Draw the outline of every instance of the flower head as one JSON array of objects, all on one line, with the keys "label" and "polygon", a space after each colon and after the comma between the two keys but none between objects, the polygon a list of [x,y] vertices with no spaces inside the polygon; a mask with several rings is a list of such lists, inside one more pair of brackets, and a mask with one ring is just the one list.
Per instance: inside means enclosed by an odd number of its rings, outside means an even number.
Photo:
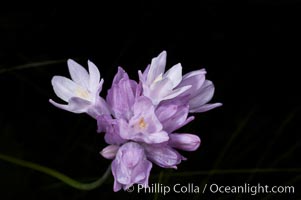
[{"label": "flower head", "polygon": [[[200,141],[198,136],[191,134],[172,133],[176,130],[184,126],[193,120],[193,116],[188,117],[189,111],[189,107],[187,99],[177,98],[168,99],[163,101],[157,105],[148,97],[144,95],[144,89],[141,85],[130,79],[125,71],[120,67],[114,78],[112,86],[109,91],[106,99],[107,103],[110,107],[112,115],[102,115],[97,117],[99,132],[105,132],[105,140],[109,145],[101,151],[101,155],[108,159],[114,158],[112,170],[115,179],[114,190],[126,189],[134,184],[144,182],[147,186],[150,170],[149,165],[144,164],[150,161],[163,168],[176,168],[181,161],[186,159],[176,150],[193,151],[199,147]],[[140,173],[144,172],[143,179],[135,179],[133,174],[137,175],[137,170],[126,163],[136,163]],[[135,160],[132,156],[136,156]]]},{"label": "flower head", "polygon": [[59,108],[75,113],[87,113],[96,118],[97,115],[109,112],[105,102],[99,95],[102,89],[103,79],[100,80],[100,74],[97,68],[92,62],[88,61],[89,73],[81,65],[70,59],[68,61],[69,74],[70,73],[72,80],[65,77],[59,76],[54,76],[51,80],[54,91],[59,98],[68,103],[69,104],[60,104],[50,99],[50,103]]},{"label": "flower head", "polygon": [[92,62],[88,61],[89,73],[81,66],[72,60],[68,60],[69,70],[72,80],[59,76],[53,77],[52,82],[55,94],[69,104],[59,104],[50,99],[53,105],[65,110],[76,113],[87,113],[97,120],[98,132],[105,132],[104,138],[107,145],[100,153],[104,158],[112,160],[112,173],[114,177],[114,191],[125,190],[135,184],[141,184],[146,188],[153,163],[160,167],[177,169],[178,164],[187,159],[178,151],[195,151],[200,145],[201,141],[198,136],[190,133],[179,133],[177,130],[194,120],[194,116],[189,116],[189,113],[206,111],[222,105],[220,103],[208,104],[213,96],[214,90],[214,84],[205,78],[206,71],[203,69],[190,72],[182,76],[182,64],[175,65],[165,73],[166,54],[164,50],[160,55],[152,59],[151,63],[143,72],[139,71],[139,83],[130,79],[127,73],[120,66],[107,93],[106,101],[98,95],[102,89],[103,81],[97,68]]}]

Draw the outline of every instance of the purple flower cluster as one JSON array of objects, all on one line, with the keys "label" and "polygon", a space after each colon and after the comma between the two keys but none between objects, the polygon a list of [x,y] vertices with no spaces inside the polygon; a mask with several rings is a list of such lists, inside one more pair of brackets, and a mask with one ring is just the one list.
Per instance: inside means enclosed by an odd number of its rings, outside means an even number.
[{"label": "purple flower cluster", "polygon": [[99,96],[102,89],[103,79],[100,80],[100,74],[97,68],[92,62],[88,61],[89,73],[81,66],[72,60],[68,60],[69,70],[72,80],[59,76],[53,77],[52,84],[56,95],[69,104],[59,104],[50,99],[50,102],[57,107],[75,113],[86,113],[97,120],[98,132],[104,132],[105,141],[108,145],[99,153],[105,158],[112,159],[112,173],[114,177],[114,191],[118,191],[122,188],[126,189],[137,183],[147,187],[152,163],[164,168],[176,168],[185,158],[177,150],[194,151],[200,146],[200,138],[196,135],[188,133],[178,133],[177,130],[192,121],[194,117],[188,114],[208,111],[222,105],[221,103],[208,104],[214,93],[214,86],[212,82],[205,79],[206,71],[202,69],[190,72],[182,76],[182,64],[177,64],[165,72],[166,58],[166,52],[164,51],[159,55],[152,59],[151,63],[143,72],[139,71],[139,83],[129,78],[127,74],[120,66],[105,99]]}]

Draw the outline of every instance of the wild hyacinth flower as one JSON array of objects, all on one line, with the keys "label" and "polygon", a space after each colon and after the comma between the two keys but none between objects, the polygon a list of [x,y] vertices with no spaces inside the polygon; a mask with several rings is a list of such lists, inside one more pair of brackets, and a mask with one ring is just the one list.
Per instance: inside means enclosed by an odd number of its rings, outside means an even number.
[{"label": "wild hyacinth flower", "polygon": [[150,171],[152,167],[152,163],[146,159],[146,156],[144,152],[144,148],[140,144],[133,142],[128,142],[120,147],[117,153],[115,158],[112,163],[112,173],[115,178],[114,185],[114,191],[118,191],[122,188],[125,190],[132,186],[134,182],[135,183],[141,184],[147,187]]},{"label": "wild hyacinth flower", "polygon": [[120,190],[121,188],[126,189],[136,183],[143,183],[147,188],[149,174],[151,169],[151,165],[147,164],[151,161],[161,167],[166,168],[176,168],[181,161],[186,159],[175,149],[190,151],[196,150],[200,144],[200,140],[198,136],[191,134],[172,133],[176,130],[187,124],[195,118],[188,116],[189,107],[187,103],[184,106],[182,101],[172,100],[160,103],[159,105],[154,105],[148,97],[144,96],[141,90],[141,85],[130,79],[123,69],[119,68],[107,97],[107,104],[111,107],[112,116],[106,115],[97,117],[99,130],[105,132],[105,141],[110,144],[100,152],[106,158],[113,159],[112,170],[115,180],[114,187],[114,191]]},{"label": "wild hyacinth flower", "polygon": [[129,120],[133,114],[132,107],[134,103],[136,96],[140,94],[141,92],[140,88],[136,82],[129,79],[128,74],[119,66],[118,71],[113,80],[112,86],[109,90],[106,98],[107,104],[110,108],[112,116],[109,114],[100,115],[97,119],[98,127],[98,132],[105,132],[105,140],[108,144],[119,145],[125,142],[126,140],[120,137],[119,130],[119,119]]},{"label": "wild hyacinth flower", "polygon": [[106,101],[98,95],[102,89],[103,80],[100,80],[100,74],[97,68],[92,62],[88,61],[89,73],[81,66],[72,60],[68,60],[69,70],[72,80],[59,76],[53,77],[52,82],[55,94],[69,104],[59,104],[50,99],[53,105],[65,110],[76,113],[87,113],[97,119],[98,132],[105,132],[105,141],[108,145],[100,153],[104,158],[113,160],[111,169],[114,177],[114,191],[125,190],[135,184],[141,184],[147,187],[152,163],[164,168],[172,168],[176,169],[182,160],[187,160],[178,151],[195,151],[199,146],[201,141],[198,136],[190,133],[179,133],[177,130],[189,123],[195,118],[188,113],[195,112],[203,112],[222,105],[220,103],[208,104],[214,94],[214,87],[211,81],[205,79],[205,70],[199,70],[188,73],[182,77],[182,67],[179,63],[165,72],[166,54],[164,50],[160,55],[152,59],[151,63],[143,73],[139,71],[139,84],[135,81],[130,79],[127,73],[120,67],[107,94]]},{"label": "wild hyacinth flower", "polygon": [[109,113],[105,100],[98,95],[102,91],[103,79],[100,80],[100,74],[97,68],[92,62],[88,61],[89,73],[81,65],[70,59],[68,61],[69,74],[70,73],[72,80],[65,77],[59,76],[54,76],[52,79],[52,84],[54,91],[59,98],[68,103],[69,104],[61,104],[54,102],[51,98],[49,101],[55,106],[62,109],[75,113],[87,113],[95,118],[99,115],[105,113]]},{"label": "wild hyacinth flower", "polygon": [[[122,119],[114,119],[118,122],[111,125],[119,128],[109,134],[111,140],[106,140],[119,145],[112,144],[101,150],[101,155],[108,159],[114,159],[112,165],[112,171],[115,179],[114,186],[114,191],[120,190],[121,188],[126,189],[135,184],[142,184],[147,188],[149,175],[151,168],[150,161],[163,168],[172,168],[176,169],[178,164],[180,164],[182,160],[186,160],[176,149],[187,151],[194,151],[199,147],[200,143],[199,137],[195,135],[186,133],[173,133],[173,131],[185,125],[191,121],[194,117],[188,117],[188,106],[176,105],[178,104],[159,106],[153,117],[157,120],[157,125],[154,125],[152,120],[145,118],[140,115],[141,111],[149,112],[148,115],[154,115],[148,108],[152,106],[149,104],[150,100],[144,101],[146,97],[138,97],[131,107],[135,109],[139,108],[139,113],[137,116],[134,110],[133,115],[129,121]],[[103,126],[102,116],[99,116],[99,126]],[[157,132],[157,126],[167,131]],[[155,126],[152,131],[147,131],[151,126]],[[153,133],[158,137],[156,138],[152,138]],[[132,118],[138,119],[131,122]],[[139,106],[145,106],[143,109]],[[137,106],[134,104],[142,104]],[[117,142],[113,142],[115,138]]]},{"label": "wild hyacinth flower", "polygon": [[192,151],[196,150],[199,146],[201,141],[199,137],[193,134],[185,133],[174,133],[174,131],[184,126],[193,120],[195,118],[192,116],[188,117],[189,110],[189,106],[181,101],[175,100],[171,101],[166,101],[162,103],[158,106],[156,110],[156,114],[159,120],[162,124],[163,128],[169,135],[169,139],[167,143],[163,143],[159,145],[152,145],[144,144],[147,156],[151,161],[155,163],[159,166],[166,168],[177,168],[177,166],[182,160],[186,160],[176,149],[187,151]]},{"label": "wild hyacinth flower", "polygon": [[143,95],[147,97],[152,101],[154,105],[158,105],[161,101],[174,98],[185,91],[191,87],[190,85],[186,85],[182,87],[177,87],[182,80],[182,67],[180,63],[175,65],[171,68],[165,73],[166,59],[167,54],[164,50],[158,57],[153,58],[150,65],[143,73],[139,70],[139,78],[142,83],[143,89]]},{"label": "wild hyacinth flower", "polygon": [[133,109],[133,114],[131,118],[127,121],[123,119],[119,119],[119,134],[123,139],[146,143],[149,144],[160,143],[168,141],[169,139],[167,132],[163,131],[163,127],[161,123],[158,119],[155,113],[155,107],[147,97],[141,96],[136,99],[132,107]]}]

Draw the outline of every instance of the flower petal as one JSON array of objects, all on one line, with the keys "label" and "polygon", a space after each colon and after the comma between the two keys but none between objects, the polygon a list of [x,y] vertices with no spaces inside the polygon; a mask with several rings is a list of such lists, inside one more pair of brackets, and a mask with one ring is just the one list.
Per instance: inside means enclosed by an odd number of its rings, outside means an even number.
[{"label": "flower petal", "polygon": [[177,87],[182,87],[184,86],[191,85],[191,87],[190,89],[186,91],[182,94],[180,95],[189,95],[191,99],[192,98],[197,95],[197,93],[204,83],[205,79],[205,75],[206,73],[205,69],[200,69],[202,70],[198,70],[190,72],[184,75],[181,82]]},{"label": "flower petal", "polygon": [[198,70],[192,71],[186,74],[181,78],[184,80],[186,80],[193,77],[201,75],[205,75],[207,73],[205,69],[200,69]]},{"label": "flower petal", "polygon": [[184,86],[176,89],[172,91],[169,95],[165,96],[162,100],[166,100],[174,98],[178,96],[186,91],[190,88],[191,88],[191,85],[186,85],[188,86]]},{"label": "flower petal", "polygon": [[106,143],[116,145],[124,144],[123,143],[127,141],[120,137],[119,129],[119,125],[118,120],[114,119],[109,115],[107,114],[103,114],[105,115],[99,115],[97,118],[97,124],[98,128],[97,132],[105,132],[105,139]]},{"label": "flower petal", "polygon": [[156,115],[161,123],[165,121],[166,120],[170,119],[178,110],[178,106],[174,104],[170,104],[162,103],[164,104],[159,104],[159,105],[156,110]]},{"label": "flower petal", "polygon": [[88,60],[89,76],[89,88],[94,94],[94,92],[96,93],[98,89],[100,80],[100,73],[97,67],[94,63],[89,60]]},{"label": "flower petal", "polygon": [[[128,78],[127,74],[122,74],[125,76],[118,81],[119,82],[116,81],[109,90],[108,93],[107,98],[106,98],[109,105],[115,118],[120,119],[118,118],[123,118],[129,120],[129,119],[132,115],[132,107],[134,103],[136,94],[136,89],[137,91],[138,86],[136,82],[131,80]],[[115,76],[115,77],[120,76],[120,74]],[[120,69],[118,73],[122,73],[120,71]]]},{"label": "flower petal", "polygon": [[175,65],[167,71],[164,75],[164,77],[170,78],[168,79],[171,80],[173,87],[173,88],[175,87],[181,82],[182,78],[182,67],[180,63],[179,63]]},{"label": "flower petal", "polygon": [[87,111],[87,115],[88,114],[95,119],[100,115],[107,114],[105,115],[109,115],[111,114],[110,109],[107,103],[102,97],[98,96],[97,96],[95,101],[89,108]]},{"label": "flower petal", "polygon": [[49,102],[58,108],[68,111],[71,111],[69,109],[69,105],[67,104],[60,104],[56,102],[51,99],[49,99]]},{"label": "flower petal", "polygon": [[[165,142],[169,140],[169,136],[167,132],[163,131],[158,131],[160,132],[156,132],[154,133],[148,134],[144,136],[140,139],[141,142],[144,142],[148,144],[152,144],[161,143]],[[138,142],[139,140],[139,139],[137,140]]]},{"label": "flower petal", "polygon": [[[142,76],[140,76],[144,79],[142,80],[146,80],[147,76],[149,72],[150,66],[150,64],[149,64],[144,71],[143,74],[141,73]],[[140,72],[141,72],[141,71],[140,70]]]},{"label": "flower petal", "polygon": [[215,88],[212,82],[208,80],[206,80],[200,89],[198,95],[191,99],[189,103],[190,106],[192,110],[193,109],[200,106],[205,104],[211,100],[213,96]]},{"label": "flower petal", "polygon": [[103,80],[102,78],[95,89],[94,94],[96,100],[97,98],[98,97],[100,92],[102,91],[102,87],[104,82],[104,78]]},{"label": "flower petal", "polygon": [[[163,99],[171,93],[172,89],[173,86],[171,81],[167,78],[162,79],[162,80],[151,85],[151,87],[147,91],[144,87],[143,89],[144,95],[151,99],[154,105],[155,105],[159,104],[162,99]],[[147,93],[148,92],[150,93]]]},{"label": "flower petal", "polygon": [[188,134],[180,133],[182,134],[172,133],[174,134],[170,134],[170,138],[169,143],[172,147],[182,150],[187,151],[195,151],[199,146],[201,141],[199,137],[196,135],[192,134]]},{"label": "flower petal", "polygon": [[182,127],[194,119],[194,117],[192,116],[188,118],[189,108],[187,104],[187,106],[183,105],[178,105],[176,109],[178,111],[171,116],[165,120],[161,122],[163,126],[163,130],[164,130],[169,133],[171,133],[176,130]]},{"label": "flower petal", "polygon": [[[122,186],[115,178],[114,182],[113,191],[115,192],[119,191],[122,187]],[[114,172],[117,170],[115,170],[115,166],[112,166],[112,173],[114,176]]]},{"label": "flower petal", "polygon": [[149,71],[148,70],[147,80],[147,84],[150,85],[159,75],[164,73],[166,64],[166,58],[167,54],[166,51],[163,51],[156,57],[152,59]]},{"label": "flower petal", "polygon": [[118,84],[121,79],[129,79],[128,75],[122,67],[118,67],[118,70],[115,76],[114,76],[112,85],[117,84]]},{"label": "flower petal", "polygon": [[55,94],[60,98],[66,102],[68,102],[69,99],[74,96],[75,91],[78,87],[78,85],[71,80],[65,77],[59,76],[54,76],[51,81]]},{"label": "flower petal", "polygon": [[214,103],[212,104],[206,104],[199,107],[194,108],[189,111],[192,113],[197,113],[204,112],[208,111],[217,107],[219,107],[223,105],[222,103]]},{"label": "flower petal", "polygon": [[86,69],[79,64],[73,60],[72,59],[68,59],[68,64],[69,72],[73,81],[86,89],[90,88],[89,87],[89,75]]},{"label": "flower petal", "polygon": [[77,97],[73,97],[69,100],[68,105],[59,104],[50,99],[49,101],[55,106],[61,109],[69,111],[75,113],[82,113],[87,112],[87,111],[91,105],[91,102],[85,100]]},{"label": "flower petal", "polygon": [[137,98],[133,106],[134,115],[138,115],[142,113],[149,114],[153,114],[154,112],[154,106],[152,104],[151,100],[149,98],[142,96],[138,98]]},{"label": "flower petal", "polygon": [[108,159],[114,159],[116,154],[117,154],[119,147],[120,146],[114,145],[110,145],[106,147],[99,153],[105,158]]},{"label": "flower petal", "polygon": [[117,153],[115,158],[112,163],[112,171],[115,181],[114,187],[114,191],[118,191],[122,187],[124,190],[130,187],[135,183],[148,185],[148,180],[150,171],[152,167],[152,163],[146,159],[146,155],[142,146],[136,143],[132,142],[128,142],[120,147]]},{"label": "flower petal", "polygon": [[182,161],[180,160],[184,160],[183,156],[180,155],[177,151],[173,149],[168,146],[162,146],[164,147],[157,145],[144,145],[146,151],[146,155],[148,159],[149,159],[156,164],[161,167],[166,168],[177,168],[176,166]]}]

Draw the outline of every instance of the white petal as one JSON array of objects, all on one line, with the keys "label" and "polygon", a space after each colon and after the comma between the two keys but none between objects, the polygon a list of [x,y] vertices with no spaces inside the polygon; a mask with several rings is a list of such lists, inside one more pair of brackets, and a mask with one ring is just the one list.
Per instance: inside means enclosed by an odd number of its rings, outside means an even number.
[{"label": "white petal", "polygon": [[145,81],[145,76],[140,69],[138,72],[139,80],[143,83],[145,83],[146,79]]},{"label": "white petal", "polygon": [[70,109],[71,107],[71,112],[78,113],[82,113],[87,112],[88,108],[91,106],[91,102],[88,101],[80,98],[74,97],[70,99],[69,103]]},{"label": "white petal", "polygon": [[70,111],[69,106],[66,104],[61,104],[57,103],[51,99],[49,99],[49,102],[58,108],[65,110]]},{"label": "white petal", "polygon": [[199,147],[201,142],[200,138],[196,135],[192,134],[180,133],[181,134],[175,133],[174,134],[170,134],[170,138],[169,143],[172,147],[182,150],[187,151],[194,151]]},{"label": "white petal", "polygon": [[181,82],[177,87],[182,87],[186,85],[191,85],[192,87],[188,90],[183,93],[182,96],[189,95],[191,99],[192,98],[199,94],[200,89],[204,83],[205,79],[205,75],[206,71],[203,69],[199,70],[198,70],[190,72],[186,74],[182,77],[182,81]]},{"label": "white petal", "polygon": [[182,67],[180,63],[179,63],[175,65],[167,71],[164,75],[164,77],[166,77],[170,79],[173,85],[173,89],[175,87],[181,82],[182,78]]},{"label": "white petal", "polygon": [[173,90],[169,95],[165,96],[162,100],[172,99],[173,98],[181,94],[190,88],[191,88],[191,85],[187,85],[189,86],[184,86],[180,88]]},{"label": "white petal", "polygon": [[205,69],[202,69],[198,70],[192,71],[184,75],[182,79],[186,79],[194,76],[201,75],[205,75],[206,74],[206,70]]},{"label": "white petal", "polygon": [[144,136],[142,141],[149,144],[160,143],[162,143],[168,141],[169,139],[168,133],[164,132],[166,131],[161,131],[159,132],[153,133],[145,135]]},{"label": "white petal", "polygon": [[73,81],[83,87],[87,89],[89,88],[89,75],[86,69],[81,66],[81,65],[77,63],[73,60],[72,59],[68,59],[68,64],[69,72]]},{"label": "white petal", "polygon": [[142,75],[143,75],[143,79],[145,80],[146,79],[149,72],[150,66],[150,64],[148,64],[148,65],[144,71]]},{"label": "white petal", "polygon": [[213,96],[215,88],[214,87],[213,83],[210,81],[206,80],[202,86],[199,91],[199,94],[190,100],[189,104],[191,108],[193,108],[201,106],[205,104],[211,100]]},{"label": "white petal", "polygon": [[51,99],[48,101],[51,103],[55,106],[61,109],[69,111],[75,113],[82,113],[86,112],[91,104],[90,102],[76,97],[72,97],[74,98],[71,98],[68,105],[60,104],[55,102]]},{"label": "white petal", "polygon": [[78,87],[76,83],[75,83],[71,80],[65,77],[59,76],[54,76],[51,82],[55,93],[58,97],[67,102],[71,97],[75,96],[75,91],[77,87]]},{"label": "white petal", "polygon": [[150,84],[162,73],[163,74],[165,70],[166,62],[166,58],[167,54],[166,51],[164,51],[156,57],[152,59],[149,71],[147,77],[147,84],[151,85]]},{"label": "white petal", "polygon": [[212,104],[206,104],[196,108],[191,109],[190,112],[192,113],[196,113],[196,112],[200,113],[201,112],[205,112],[215,108],[218,107],[222,106],[222,103],[214,103]]},{"label": "white petal", "polygon": [[93,62],[89,61],[88,60],[89,74],[89,90],[90,88],[91,92],[95,92],[97,91],[100,80],[100,73],[97,67]]},{"label": "white petal", "polygon": [[104,158],[109,159],[114,159],[116,155],[117,151],[118,153],[119,146],[117,145],[109,145],[103,149],[102,150],[100,153]]},{"label": "white petal", "polygon": [[153,84],[150,89],[150,92],[149,97],[145,92],[144,95],[145,95],[150,98],[155,105],[159,104],[161,100],[165,97],[169,95],[172,90],[172,82],[167,78],[164,79],[158,82]]},{"label": "white petal", "polygon": [[94,91],[97,98],[98,95],[99,97],[99,94],[102,90],[103,82],[104,84],[104,79],[101,79],[97,86],[96,91]]},{"label": "white petal", "polygon": [[74,97],[69,100],[69,106],[71,110],[71,112],[78,113],[88,112],[87,111],[90,106],[91,106],[91,102],[88,101],[77,97]]}]

